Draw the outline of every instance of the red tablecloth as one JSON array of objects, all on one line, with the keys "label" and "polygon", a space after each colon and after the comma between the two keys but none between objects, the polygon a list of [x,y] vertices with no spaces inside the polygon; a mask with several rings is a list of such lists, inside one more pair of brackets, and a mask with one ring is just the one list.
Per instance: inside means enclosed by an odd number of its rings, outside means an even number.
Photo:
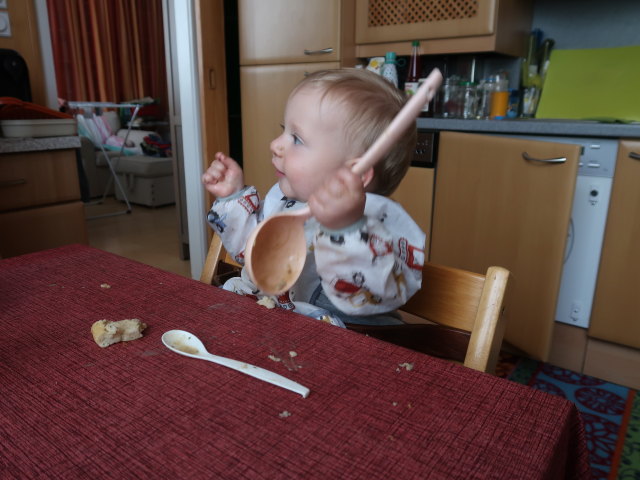
[{"label": "red tablecloth", "polygon": [[[2,478],[234,478],[488,479],[589,478],[583,425],[573,404],[561,398],[281,310],[269,310],[246,298],[88,247],[70,246],[0,261],[0,470]],[[280,373],[312,389],[307,398],[214,364],[177,355],[161,345],[161,334],[170,329],[185,329],[200,337],[211,352],[242,360]],[[99,319],[117,320],[137,317],[149,325],[143,338],[102,349],[91,339],[90,326]]]}]

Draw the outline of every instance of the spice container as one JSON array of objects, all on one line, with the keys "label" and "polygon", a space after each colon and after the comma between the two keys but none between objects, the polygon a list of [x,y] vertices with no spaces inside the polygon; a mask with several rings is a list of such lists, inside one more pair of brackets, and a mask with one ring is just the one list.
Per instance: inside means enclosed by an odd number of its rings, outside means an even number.
[{"label": "spice container", "polygon": [[507,113],[507,118],[517,118],[519,113],[520,105],[520,91],[517,89],[509,89],[509,103]]},{"label": "spice container", "polygon": [[389,81],[395,86],[398,87],[398,79],[396,65],[396,52],[386,52],[385,56],[385,60],[381,71],[381,75]]}]

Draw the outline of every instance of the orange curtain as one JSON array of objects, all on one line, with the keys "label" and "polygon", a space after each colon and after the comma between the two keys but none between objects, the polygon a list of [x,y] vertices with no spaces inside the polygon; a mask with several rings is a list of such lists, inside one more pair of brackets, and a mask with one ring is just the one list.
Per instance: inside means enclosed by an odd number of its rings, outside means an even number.
[{"label": "orange curtain", "polygon": [[162,9],[161,0],[47,0],[58,95],[62,99],[76,101],[124,102],[145,97],[157,98],[164,111],[167,101],[167,88]]}]

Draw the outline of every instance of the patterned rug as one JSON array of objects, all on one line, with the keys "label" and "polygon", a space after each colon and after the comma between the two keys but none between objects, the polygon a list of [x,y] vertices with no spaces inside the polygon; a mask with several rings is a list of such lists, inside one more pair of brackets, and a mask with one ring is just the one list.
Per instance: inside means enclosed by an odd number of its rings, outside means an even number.
[{"label": "patterned rug", "polygon": [[636,390],[561,368],[546,363],[502,353],[497,369],[497,374],[502,377],[556,395],[562,396],[575,403],[583,418],[586,432],[592,470],[592,480],[609,479],[640,480],[640,396]]}]

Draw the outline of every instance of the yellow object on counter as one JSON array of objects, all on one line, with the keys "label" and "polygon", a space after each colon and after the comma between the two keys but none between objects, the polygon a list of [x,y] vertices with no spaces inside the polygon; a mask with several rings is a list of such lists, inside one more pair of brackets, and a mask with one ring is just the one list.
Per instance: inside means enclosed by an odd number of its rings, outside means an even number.
[{"label": "yellow object on counter", "polygon": [[640,89],[638,81],[640,77],[640,46],[574,50],[554,50],[551,54],[550,63],[536,114],[536,118],[553,118],[586,120],[607,118],[622,121],[640,121]]}]

